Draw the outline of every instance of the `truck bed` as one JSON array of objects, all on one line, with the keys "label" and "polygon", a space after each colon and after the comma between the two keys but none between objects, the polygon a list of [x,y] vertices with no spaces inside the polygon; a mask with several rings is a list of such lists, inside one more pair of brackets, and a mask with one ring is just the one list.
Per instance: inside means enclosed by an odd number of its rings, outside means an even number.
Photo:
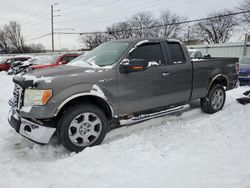
[{"label": "truck bed", "polygon": [[240,62],[239,61],[239,58],[218,57],[214,57],[212,58],[206,58],[192,61],[193,69],[193,90],[192,95],[190,100],[198,99],[203,97],[206,95],[207,91],[207,87],[211,81],[215,76],[220,74],[225,76],[228,80],[229,84],[227,89],[229,90],[233,88],[235,86],[236,82],[238,79],[238,74],[236,70],[236,63]]}]

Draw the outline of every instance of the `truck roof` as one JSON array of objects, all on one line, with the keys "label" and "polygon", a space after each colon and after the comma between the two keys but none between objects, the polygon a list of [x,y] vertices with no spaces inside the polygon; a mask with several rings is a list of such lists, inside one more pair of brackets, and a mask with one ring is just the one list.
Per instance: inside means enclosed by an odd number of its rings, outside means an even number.
[{"label": "truck roof", "polygon": [[118,42],[125,41],[131,43],[143,41],[145,40],[160,41],[176,42],[181,43],[179,40],[174,39],[170,39],[162,37],[150,37],[148,38],[132,38],[124,39],[114,40],[111,42]]}]

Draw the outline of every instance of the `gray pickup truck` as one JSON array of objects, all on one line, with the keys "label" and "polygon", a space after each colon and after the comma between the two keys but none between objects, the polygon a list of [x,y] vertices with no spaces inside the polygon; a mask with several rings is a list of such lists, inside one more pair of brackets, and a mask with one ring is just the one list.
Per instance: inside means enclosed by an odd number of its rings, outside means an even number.
[{"label": "gray pickup truck", "polygon": [[226,100],[225,91],[234,88],[238,79],[236,64],[239,58],[207,58],[192,62],[185,46],[180,41],[161,38],[151,38],[147,39],[135,39],[117,40],[105,43],[91,51],[77,58],[67,65],[43,70],[30,71],[24,75],[13,77],[15,85],[14,94],[9,103],[11,107],[8,120],[11,126],[21,135],[35,142],[42,144],[47,144],[53,135],[57,135],[63,146],[69,150],[78,152],[89,146],[100,144],[109,130],[114,127],[125,125],[179,111],[186,109],[188,103],[192,100],[201,99],[201,109],[207,113],[214,113],[222,109]]}]

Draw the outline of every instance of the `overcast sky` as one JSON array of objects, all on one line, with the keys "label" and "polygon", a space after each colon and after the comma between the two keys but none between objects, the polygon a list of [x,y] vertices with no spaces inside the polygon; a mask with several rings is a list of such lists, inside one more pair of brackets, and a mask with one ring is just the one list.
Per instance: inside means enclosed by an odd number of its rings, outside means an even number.
[{"label": "overcast sky", "polygon": [[[60,17],[54,17],[55,29],[74,29],[74,31],[66,30],[60,30],[67,32],[82,32],[103,31],[105,27],[119,21],[122,21],[136,13],[142,11],[151,11],[155,16],[159,15],[160,11],[164,9],[169,9],[173,12],[187,17],[190,19],[205,17],[209,12],[229,8],[233,8],[239,5],[243,1],[239,0],[1,0],[0,9],[0,25],[5,24],[12,20],[16,20],[21,24],[23,33],[27,42],[30,43],[41,43],[45,45],[47,49],[51,48],[51,36],[33,40],[29,40],[51,32],[50,21],[50,5],[56,3],[54,10],[61,10],[54,15],[60,15]],[[56,49],[65,48],[75,49],[79,47],[79,35],[55,35],[55,45]]]}]

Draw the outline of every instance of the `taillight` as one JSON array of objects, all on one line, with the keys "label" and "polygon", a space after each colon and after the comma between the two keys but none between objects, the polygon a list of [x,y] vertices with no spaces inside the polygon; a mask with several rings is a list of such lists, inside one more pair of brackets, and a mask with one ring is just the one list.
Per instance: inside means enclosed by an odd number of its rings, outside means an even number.
[{"label": "taillight", "polygon": [[236,63],[235,68],[238,74],[239,74],[240,68],[240,67],[239,63]]}]

